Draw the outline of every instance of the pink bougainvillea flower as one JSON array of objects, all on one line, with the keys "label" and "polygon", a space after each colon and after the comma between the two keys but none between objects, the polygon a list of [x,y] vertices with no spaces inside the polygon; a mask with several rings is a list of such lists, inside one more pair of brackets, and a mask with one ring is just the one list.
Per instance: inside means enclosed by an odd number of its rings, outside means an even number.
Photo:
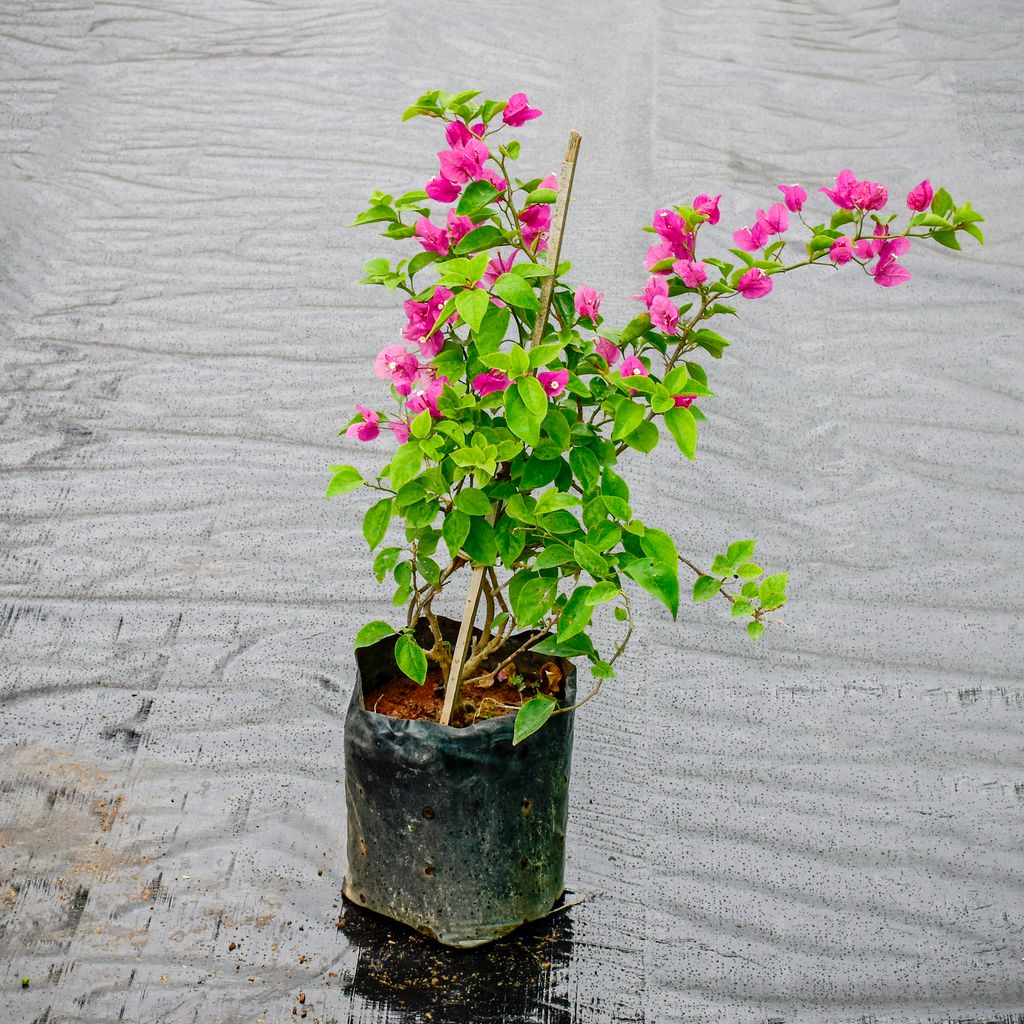
[{"label": "pink bougainvillea flower", "polygon": [[694,210],[699,213],[704,214],[707,218],[707,223],[711,225],[717,224],[720,218],[719,203],[721,196],[720,194],[713,197],[703,194],[699,194],[694,199],[692,205]]},{"label": "pink bougainvillea flower", "polygon": [[630,355],[623,360],[619,370],[620,377],[624,380],[634,376],[648,376],[648,370],[640,359],[634,355]]},{"label": "pink bougainvillea flower", "polygon": [[621,351],[610,341],[600,336],[595,343],[595,350],[607,363],[610,367],[615,365],[621,357]]},{"label": "pink bougainvillea flower", "polygon": [[499,193],[505,191],[507,183],[503,176],[493,168],[488,166],[483,168],[481,179],[490,183]]},{"label": "pink bougainvillea flower", "polygon": [[454,121],[447,125],[445,131],[446,140],[451,148],[456,148],[461,147],[473,137],[468,126],[464,123],[460,121]]},{"label": "pink bougainvillea flower", "polygon": [[568,382],[569,376],[569,371],[565,369],[553,371],[538,371],[537,378],[548,397],[552,398],[556,397],[564,391]]},{"label": "pink bougainvillea flower", "polygon": [[672,254],[679,258],[692,258],[693,252],[693,237],[687,228],[686,223],[682,216],[672,209],[660,209],[655,211],[652,223],[655,231],[672,250]]},{"label": "pink bougainvillea flower", "polygon": [[475,226],[472,220],[467,216],[457,215],[451,208],[448,212],[446,227],[449,242],[452,247],[456,246]]},{"label": "pink bougainvillea flower", "polygon": [[476,376],[473,380],[471,386],[476,392],[482,396],[495,392],[506,390],[513,382],[500,370],[490,370]]},{"label": "pink bougainvillea flower", "polygon": [[836,177],[834,189],[822,188],[818,189],[828,196],[836,206],[845,209],[854,209],[854,204],[850,195],[853,188],[858,182],[851,169],[842,169]]},{"label": "pink bougainvillea flower", "polygon": [[537,251],[547,247],[546,239],[543,237],[550,227],[551,217],[551,210],[549,204],[536,204],[526,208],[518,216],[522,226],[521,231],[524,244],[529,248],[534,248],[535,242]]},{"label": "pink bougainvillea flower", "polygon": [[677,330],[679,315],[679,310],[668,297],[658,295],[651,301],[650,312],[652,326],[667,334],[674,335]]},{"label": "pink bougainvillea flower", "polygon": [[603,293],[597,293],[593,288],[583,285],[577,289],[574,299],[574,306],[578,316],[590,319],[592,321],[596,321],[599,315],[600,304],[604,297]]},{"label": "pink bougainvillea flower", "polygon": [[420,217],[415,226],[415,236],[426,251],[434,251],[444,256],[448,253],[449,246],[447,234],[445,230],[435,225],[427,217]]},{"label": "pink bougainvillea flower", "polygon": [[871,239],[860,239],[854,245],[854,252],[858,259],[867,260],[878,254],[888,234],[888,225],[876,222],[873,233],[875,237]]},{"label": "pink bougainvillea flower", "polygon": [[378,437],[380,432],[379,425],[379,414],[375,411],[362,406],[357,403],[356,408],[363,417],[363,421],[350,425],[345,432],[345,436],[356,438],[362,441],[371,441]]},{"label": "pink bougainvillea flower", "polygon": [[866,181],[858,181],[849,194],[855,208],[865,211],[881,210],[888,200],[888,190],[881,183]]},{"label": "pink bougainvillea flower", "polygon": [[409,352],[401,345],[393,345],[387,347],[378,354],[375,363],[375,373],[377,377],[391,380],[397,392],[402,395],[407,395],[411,389],[412,383],[421,366],[415,354]]},{"label": "pink bougainvillea flower", "polygon": [[874,267],[868,268],[868,272],[874,277],[875,283],[883,287],[893,287],[908,281],[911,277],[910,273],[892,256],[886,260],[879,259]]},{"label": "pink bougainvillea flower", "polygon": [[877,249],[877,253],[880,266],[903,255],[909,251],[911,244],[909,238],[898,236],[891,239],[884,240]]},{"label": "pink bougainvillea flower", "polygon": [[766,245],[769,237],[769,233],[766,226],[760,219],[752,226],[742,228],[733,233],[733,239],[737,247],[745,251],[754,251]]},{"label": "pink bougainvillea flower", "polygon": [[853,248],[852,241],[847,235],[842,235],[833,242],[829,249],[829,258],[837,265],[843,265],[851,261],[853,257]]},{"label": "pink bougainvillea flower", "polygon": [[758,268],[751,268],[743,274],[735,286],[737,291],[745,298],[752,299],[763,297],[772,291],[773,285],[771,278]]},{"label": "pink bougainvillea flower", "polygon": [[557,192],[559,189],[559,182],[557,176],[554,174],[550,174],[540,181],[538,188],[553,190]]},{"label": "pink bougainvillea flower", "polygon": [[882,209],[886,205],[888,198],[888,190],[878,182],[858,181],[850,191],[850,198],[855,208],[866,211],[873,211]]},{"label": "pink bougainvillea flower", "polygon": [[483,176],[484,164],[490,155],[486,145],[474,137],[470,137],[464,144],[438,153],[441,176],[455,184],[462,184],[471,180],[478,180]]},{"label": "pink bougainvillea flower", "polygon": [[673,264],[673,269],[687,287],[697,288],[708,280],[708,265],[701,261],[681,260]]},{"label": "pink bougainvillea flower", "polygon": [[424,187],[428,197],[438,202],[449,203],[457,199],[461,192],[460,187],[442,177],[438,176],[429,180]]},{"label": "pink bougainvillea flower", "polygon": [[489,260],[483,279],[488,287],[493,286],[497,279],[504,274],[509,272],[518,254],[518,250],[512,250],[505,258],[499,253]]},{"label": "pink bougainvillea flower", "polygon": [[907,206],[909,210],[917,212],[923,212],[929,208],[935,193],[929,180],[925,179],[913,188],[907,195]]},{"label": "pink bougainvillea flower", "polygon": [[515,93],[509,99],[502,115],[503,122],[511,127],[521,127],[525,122],[541,116],[542,112],[538,109],[529,107],[527,96],[523,93]]},{"label": "pink bougainvillea flower", "polygon": [[471,129],[472,134],[479,138],[483,138],[487,130],[487,126],[484,122],[479,122],[472,126]]},{"label": "pink bougainvillea flower", "polygon": [[[420,343],[433,327],[443,306],[454,294],[445,286],[437,286],[428,302],[418,302],[414,300],[406,300],[403,307],[409,320],[402,331],[402,337],[411,342]],[[434,352],[425,354],[437,354],[444,340],[438,336],[440,342]],[[450,322],[458,315],[454,312],[448,317],[446,322]]]},{"label": "pink bougainvillea flower", "polygon": [[674,247],[668,243],[662,243],[648,249],[644,263],[645,268],[654,274],[663,276],[667,276],[671,271],[667,268],[656,270],[654,268],[657,264],[663,261],[678,258]]},{"label": "pink bougainvillea flower", "polygon": [[795,184],[791,185],[779,185],[778,189],[783,192],[785,206],[791,212],[798,213],[802,210],[803,204],[807,199],[807,193],[800,185]]},{"label": "pink bougainvillea flower", "polygon": [[757,210],[757,221],[765,230],[769,236],[783,233],[788,229],[789,217],[786,207],[781,203],[775,203],[767,211]]},{"label": "pink bougainvillea flower", "polygon": [[673,400],[676,407],[690,408],[689,407],[698,396],[690,394],[686,394],[674,396]]},{"label": "pink bougainvillea flower", "polygon": [[435,377],[431,369],[426,367],[417,375],[406,403],[406,407],[409,412],[417,414],[428,409],[432,418],[442,418],[437,405],[437,401],[442,392],[444,384],[448,383],[447,377]]},{"label": "pink bougainvillea flower", "polygon": [[668,297],[668,284],[664,276],[651,276],[645,284],[644,291],[640,294],[632,296],[632,298],[643,301],[649,310],[655,297],[660,296]]},{"label": "pink bougainvillea flower", "polygon": [[859,239],[853,246],[854,253],[858,259],[863,260],[871,259],[876,253],[881,244],[880,239]]},{"label": "pink bougainvillea flower", "polygon": [[392,421],[385,424],[386,427],[392,431],[399,445],[404,444],[408,441],[410,432],[408,424],[402,421]]}]

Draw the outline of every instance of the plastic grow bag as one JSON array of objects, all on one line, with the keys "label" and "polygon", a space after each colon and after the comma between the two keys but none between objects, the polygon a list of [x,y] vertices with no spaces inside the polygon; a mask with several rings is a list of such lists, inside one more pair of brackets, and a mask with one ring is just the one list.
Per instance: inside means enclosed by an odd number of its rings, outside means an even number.
[{"label": "plastic grow bag", "polygon": [[[448,946],[471,947],[490,942],[549,912],[564,890],[564,858],[574,713],[556,715],[536,733],[517,746],[512,745],[514,714],[488,719],[463,729],[426,721],[393,718],[366,710],[363,694],[397,674],[393,657],[395,635],[357,652],[357,677],[345,724],[345,784],[348,815],[348,866],[344,894],[359,905],[404,923]],[[563,661],[564,679],[563,707],[575,700],[576,678],[573,664]],[[442,628],[454,638],[458,623],[442,619]],[[525,634],[510,641],[512,650],[525,640]]]}]

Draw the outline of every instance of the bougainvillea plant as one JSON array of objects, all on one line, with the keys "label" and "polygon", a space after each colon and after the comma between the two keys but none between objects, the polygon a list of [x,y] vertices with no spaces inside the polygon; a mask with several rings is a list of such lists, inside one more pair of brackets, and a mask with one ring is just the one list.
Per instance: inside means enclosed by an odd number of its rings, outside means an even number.
[{"label": "bougainvillea plant", "polygon": [[[374,368],[391,392],[383,409],[361,405],[343,433],[362,442],[379,442],[386,462],[370,481],[349,465],[333,466],[327,497],[364,487],[379,495],[362,520],[376,578],[395,580],[394,605],[407,607],[404,627],[371,621],[356,635],[357,648],[397,632],[396,663],[404,674],[422,684],[431,662],[446,676],[452,659],[433,605],[465,566],[485,567],[483,627],[469,653],[462,678],[501,671],[516,654],[493,664],[514,633],[530,632],[523,649],[590,661],[596,692],[626,648],[634,625],[629,588],[639,585],[678,615],[680,565],[693,572],[692,598],[696,603],[721,595],[755,641],[786,598],[787,574],[767,574],[754,560],[754,539],[731,542],[705,569],[680,553],[668,531],[635,517],[621,464],[624,455],[648,455],[666,440],[693,460],[703,411],[713,398],[706,362],[720,359],[729,341],[716,329],[748,302],[769,297],[779,276],[804,267],[828,267],[887,289],[911,278],[901,259],[921,239],[957,250],[962,232],[983,242],[979,214],[924,179],[890,213],[888,188],[843,170],[823,192],[826,215],[810,213],[807,190],[796,184],[777,185],[782,201],[766,203],[753,224],[728,233],[718,256],[707,250],[721,239],[719,195],[697,194],[689,203],[655,210],[649,230],[658,237],[647,253],[639,314],[621,328],[607,326],[600,313],[603,295],[590,286],[568,284],[569,261],[550,269],[545,258],[558,184],[556,177],[517,177],[520,143],[508,135],[541,115],[520,92],[503,101],[480,100],[478,92],[424,94],[405,114],[442,121],[446,146],[439,152],[437,172],[423,187],[398,196],[376,191],[355,224],[375,224],[412,253],[394,264],[384,257],[368,262],[364,281],[405,295],[401,341],[383,345]],[[521,740],[559,710],[553,698],[538,693],[518,711],[516,737]],[[622,624],[615,649],[599,650],[589,632],[597,616],[609,613]],[[554,276],[549,319],[532,344],[540,290]],[[429,623],[433,644],[425,651],[412,636],[421,618]],[[404,529],[404,544],[381,546],[396,518]]]}]

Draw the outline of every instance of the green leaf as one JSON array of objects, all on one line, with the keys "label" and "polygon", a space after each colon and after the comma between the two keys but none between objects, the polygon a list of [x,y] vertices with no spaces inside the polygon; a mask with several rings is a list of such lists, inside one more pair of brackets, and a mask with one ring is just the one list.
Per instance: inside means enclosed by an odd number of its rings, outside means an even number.
[{"label": "green leaf", "polygon": [[459,292],[455,297],[455,305],[459,314],[475,333],[479,330],[490,303],[490,297],[484,289],[471,288]]},{"label": "green leaf", "polygon": [[422,452],[417,442],[411,441],[399,447],[391,461],[388,473],[392,488],[397,491],[407,482],[417,475],[422,464]]},{"label": "green leaf", "polygon": [[540,516],[561,509],[571,508],[581,504],[581,499],[577,496],[553,488],[544,492],[537,501],[535,508],[535,515]]},{"label": "green leaf", "polygon": [[546,545],[544,549],[539,553],[534,561],[533,566],[537,570],[557,567],[574,561],[575,557],[573,551],[563,544],[553,542]]},{"label": "green leaf", "polygon": [[535,346],[529,350],[529,363],[531,370],[543,366],[544,366],[561,355],[564,347],[561,342],[556,342]]},{"label": "green leaf", "polygon": [[517,745],[536,732],[549,720],[556,707],[556,701],[546,696],[536,696],[527,701],[518,710],[514,724],[513,739],[513,746]]},{"label": "green leaf", "polygon": [[531,191],[526,197],[524,206],[528,206],[542,204],[550,205],[555,203],[557,199],[557,191],[553,189],[541,188]]},{"label": "green leaf", "polygon": [[558,577],[536,577],[527,581],[516,593],[513,598],[513,609],[517,622],[521,625],[528,625],[540,622],[553,604],[557,593]]},{"label": "green leaf", "polygon": [[410,425],[410,431],[413,437],[420,439],[428,437],[431,431],[433,420],[429,410],[425,409],[414,417]]},{"label": "green leaf", "polygon": [[498,559],[497,541],[493,527],[484,518],[473,516],[470,520],[470,530],[463,547],[474,565],[494,565]]},{"label": "green leaf", "polygon": [[716,332],[709,330],[700,330],[694,336],[693,341],[698,345],[703,348],[716,358],[721,358],[725,347],[728,347],[730,343],[726,339]]},{"label": "green leaf", "polygon": [[382,205],[373,205],[368,209],[359,214],[352,223],[352,226],[358,226],[383,221],[387,221],[397,223],[399,219],[398,215],[390,206]]},{"label": "green leaf", "polygon": [[[490,122],[496,114],[501,112],[507,107],[507,101],[488,100],[482,106],[480,116],[481,120],[486,123]],[[513,141],[507,144],[507,148],[511,149],[514,144],[518,154],[518,143]]]},{"label": "green leaf", "polygon": [[954,209],[954,204],[948,191],[941,187],[934,195],[931,204],[931,212],[943,218],[944,216]]},{"label": "green leaf", "polygon": [[375,559],[373,565],[373,570],[378,582],[383,582],[387,573],[394,569],[404,550],[399,547],[388,547],[381,549]]},{"label": "green leaf", "polygon": [[754,611],[753,607],[747,602],[743,600],[735,600],[732,605],[730,614],[733,619],[742,618],[748,615],[752,615]]},{"label": "green leaf", "polygon": [[425,653],[410,635],[402,634],[397,641],[395,648],[395,660],[398,667],[408,678],[421,685],[425,682],[427,670],[427,661]]},{"label": "green leaf", "polygon": [[660,436],[656,425],[649,421],[644,421],[624,439],[625,443],[636,450],[646,453],[651,451],[657,446]]},{"label": "green leaf", "polygon": [[618,605],[614,610],[614,617],[619,621],[626,621],[629,616],[627,609]]},{"label": "green leaf", "polygon": [[752,640],[756,640],[764,633],[764,624],[758,621],[753,621],[747,624],[747,631]]},{"label": "green leaf", "polygon": [[363,520],[362,531],[371,551],[376,547],[385,536],[392,513],[392,499],[386,498],[379,501],[368,509]]},{"label": "green leaf", "polygon": [[775,595],[780,596],[784,593],[788,580],[788,574],[784,573],[767,576],[760,584],[759,591],[762,601],[770,595]]},{"label": "green leaf", "polygon": [[645,313],[639,315],[629,322],[620,335],[620,345],[626,345],[636,340],[648,331],[651,327],[651,319],[649,313]]},{"label": "green leaf", "polygon": [[592,606],[596,606],[607,601],[615,598],[621,591],[620,587],[616,584],[608,581],[604,581],[596,584],[591,590],[586,599],[587,603]]},{"label": "green leaf", "polygon": [[623,566],[624,572],[645,590],[663,602],[675,618],[678,612],[679,591],[677,566],[668,567],[660,560],[648,557],[634,560]]},{"label": "green leaf", "polygon": [[961,247],[954,231],[950,230],[948,231],[936,231],[931,236],[937,243],[951,249],[960,251]]},{"label": "green leaf", "polygon": [[396,632],[392,626],[383,621],[375,620],[363,626],[357,633],[354,644],[354,650],[369,646]]},{"label": "green leaf", "polygon": [[526,279],[541,278],[553,276],[553,271],[548,267],[543,264],[528,262],[514,265],[509,272]]},{"label": "green leaf", "polygon": [[573,549],[576,562],[596,579],[603,577],[608,574],[608,563],[595,549],[579,540],[575,540]]},{"label": "green leaf", "polygon": [[536,653],[556,657],[565,657],[569,658],[581,656],[596,657],[592,641],[583,633],[563,641],[559,641],[552,637],[547,637],[535,644],[529,649]]},{"label": "green leaf", "polygon": [[348,465],[334,465],[329,468],[333,474],[326,490],[325,497],[330,498],[336,495],[352,492],[363,484],[363,479],[358,470]]},{"label": "green leaf", "polygon": [[691,460],[695,458],[697,441],[697,422],[689,408],[677,407],[670,410],[664,414],[664,419],[678,446],[685,456]]},{"label": "green leaf", "polygon": [[505,416],[509,429],[529,446],[536,447],[540,440],[540,429],[542,418],[534,415],[527,408],[517,388],[510,388],[504,391]]},{"label": "green leaf", "polygon": [[535,310],[539,308],[539,301],[532,287],[517,275],[506,273],[497,279],[493,287],[494,293],[507,303],[518,308]]},{"label": "green leaf", "polygon": [[598,659],[592,662],[591,671],[592,677],[596,679],[610,679],[615,677],[615,672],[612,666],[608,662]]},{"label": "green leaf", "polygon": [[614,427],[612,435],[612,440],[618,440],[624,438],[635,430],[644,419],[645,411],[645,406],[627,399],[623,399],[619,403],[614,416]]},{"label": "green leaf", "polygon": [[763,569],[754,563],[748,562],[739,566],[735,573],[742,579],[747,580],[752,580],[760,577],[763,573]]},{"label": "green leaf", "polygon": [[561,642],[569,639],[585,630],[589,624],[593,613],[593,606],[589,605],[586,600],[591,591],[591,587],[577,585],[562,610],[557,627],[557,639]]},{"label": "green leaf", "polygon": [[721,580],[709,575],[702,575],[694,582],[692,601],[696,604],[710,599],[718,593],[722,584]]},{"label": "green leaf", "polygon": [[518,380],[517,387],[520,397],[529,413],[542,422],[547,412],[548,402],[548,397],[538,379],[532,376],[527,376]]},{"label": "green leaf", "polygon": [[470,231],[459,241],[454,250],[458,255],[471,253],[507,244],[508,239],[503,231],[493,225],[485,224]]},{"label": "green leaf", "polygon": [[600,465],[596,456],[588,448],[576,447],[569,452],[569,465],[576,478],[582,486],[585,492],[590,492],[596,489],[600,480]]},{"label": "green leaf", "polygon": [[730,566],[736,566],[741,563],[744,563],[753,556],[756,545],[756,539],[748,539],[731,543],[728,547],[726,554],[726,558]]},{"label": "green leaf", "polygon": [[624,479],[609,468],[605,468],[602,473],[602,493],[605,498],[611,496],[628,502],[630,495],[629,489]]},{"label": "green leaf", "polygon": [[442,525],[442,535],[452,560],[458,557],[469,534],[471,523],[470,517],[461,511],[455,510],[447,514]]},{"label": "green leaf", "polygon": [[474,338],[478,351],[483,354],[495,351],[504,339],[510,321],[511,313],[507,307],[499,307],[490,302],[481,323],[478,329],[474,331]]},{"label": "green leaf", "polygon": [[490,182],[483,180],[477,180],[467,185],[456,207],[456,214],[461,215],[468,215],[487,205],[500,193]]},{"label": "green leaf", "polygon": [[484,491],[477,488],[470,487],[462,489],[456,496],[454,502],[456,509],[470,516],[488,516],[492,510],[491,503]]}]

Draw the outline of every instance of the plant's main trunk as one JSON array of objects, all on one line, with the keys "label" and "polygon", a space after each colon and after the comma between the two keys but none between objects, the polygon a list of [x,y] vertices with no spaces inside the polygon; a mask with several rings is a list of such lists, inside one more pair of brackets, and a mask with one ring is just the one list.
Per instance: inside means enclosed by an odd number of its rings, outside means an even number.
[{"label": "plant's main trunk", "polygon": [[[407,924],[445,944],[462,948],[484,944],[548,913],[564,890],[564,860],[573,723],[573,714],[556,715],[542,729],[514,748],[511,744],[514,714],[490,719],[459,730],[433,722],[389,718],[366,710],[362,694],[395,675],[394,636],[357,652],[358,675],[345,726],[345,758],[349,861],[344,893],[356,903]],[[565,707],[575,699],[575,668],[565,661],[565,690],[561,702]],[[459,623],[439,618],[443,631],[453,639]],[[429,637],[428,623],[421,621],[417,628]],[[508,641],[518,647],[526,635]]]}]

